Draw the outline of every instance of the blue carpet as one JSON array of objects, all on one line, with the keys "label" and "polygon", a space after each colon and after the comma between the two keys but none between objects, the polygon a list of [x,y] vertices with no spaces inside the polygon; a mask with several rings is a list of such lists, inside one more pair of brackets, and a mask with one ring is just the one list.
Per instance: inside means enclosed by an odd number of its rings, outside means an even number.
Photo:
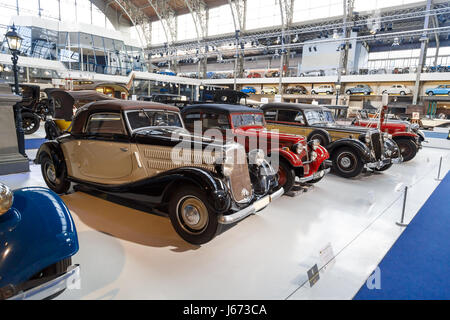
[{"label": "blue carpet", "polygon": [[421,209],[413,220],[379,265],[381,272],[381,290],[369,290],[365,283],[355,297],[356,300],[450,300],[450,294],[450,173],[445,178]]},{"label": "blue carpet", "polygon": [[25,149],[28,150],[39,149],[40,146],[45,142],[46,142],[46,139],[25,139]]},{"label": "blue carpet", "polygon": [[448,135],[448,133],[438,132],[426,132],[424,133],[427,138],[434,138],[443,139],[447,139]]}]

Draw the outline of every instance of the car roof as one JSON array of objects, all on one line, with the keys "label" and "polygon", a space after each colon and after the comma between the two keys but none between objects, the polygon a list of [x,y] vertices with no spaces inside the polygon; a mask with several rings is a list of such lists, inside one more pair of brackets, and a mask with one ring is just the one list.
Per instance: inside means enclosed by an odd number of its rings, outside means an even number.
[{"label": "car roof", "polygon": [[91,111],[95,111],[99,110],[104,111],[125,111],[132,110],[151,109],[164,110],[176,112],[179,112],[179,108],[176,107],[154,102],[141,101],[129,100],[118,100],[106,100],[93,102],[85,105],[81,108]]},{"label": "car roof", "polygon": [[262,113],[262,111],[258,109],[245,106],[241,105],[219,104],[196,104],[198,105],[193,105],[183,108],[182,113],[192,112],[199,111],[211,111],[217,113],[245,113],[249,112],[256,113]]},{"label": "car roof", "polygon": [[278,109],[293,110],[297,111],[298,110],[330,110],[324,106],[318,105],[305,104],[295,103],[269,103],[261,106],[262,111],[266,111],[269,109]]}]

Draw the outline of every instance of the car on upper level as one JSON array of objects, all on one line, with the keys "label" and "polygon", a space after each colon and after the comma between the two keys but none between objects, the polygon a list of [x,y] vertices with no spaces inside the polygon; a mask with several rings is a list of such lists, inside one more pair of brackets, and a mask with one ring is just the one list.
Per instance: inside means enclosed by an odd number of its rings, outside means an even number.
[{"label": "car on upper level", "polygon": [[168,214],[175,230],[184,240],[196,245],[201,245],[213,239],[223,225],[235,223],[261,210],[284,193],[278,185],[276,173],[257,149],[248,156],[251,162],[247,161],[245,150],[237,143],[215,145],[212,140],[194,137],[185,130],[181,116],[177,107],[150,102],[114,100],[106,100],[87,104],[79,109],[73,119],[72,131],[42,145],[37,154],[35,163],[40,164],[43,177],[49,188],[60,194],[66,193],[73,182],[85,188],[144,205]]},{"label": "car on upper level", "polygon": [[[425,135],[419,128],[419,124],[411,124],[411,122],[385,117],[380,126],[381,131],[390,134],[398,146],[404,162],[407,162],[413,159],[417,154],[420,149],[422,149],[422,144],[425,140]],[[357,117],[352,121],[352,125],[370,128],[378,128],[379,122],[379,118],[370,117],[366,110],[360,110]]]},{"label": "car on upper level", "polygon": [[30,187],[12,190],[5,185],[0,183],[0,300],[8,299],[13,300],[33,300],[50,299],[55,297],[67,289],[76,288],[80,279],[80,266],[72,264],[72,258],[79,250],[78,235],[70,211],[58,195],[48,189],[39,187]]},{"label": "car on upper level", "polygon": [[245,87],[240,91],[247,94],[256,94],[256,89],[254,87],[246,86],[248,87]]},{"label": "car on upper level", "polygon": [[409,95],[413,92],[409,88],[402,84],[395,84],[390,87],[389,88],[382,91],[382,94],[397,95]]},{"label": "car on upper level", "polygon": [[288,94],[306,94],[308,93],[307,89],[304,86],[298,85],[294,87],[290,87],[285,90],[285,93]]},{"label": "car on upper level", "polygon": [[278,88],[274,87],[265,87],[261,90],[261,94],[266,95],[273,95],[278,94]]},{"label": "car on upper level", "polygon": [[312,89],[311,92],[312,96],[313,95],[324,93],[328,95],[334,94],[335,90],[333,86],[331,85],[321,85],[317,87]]},{"label": "car on upper level", "polygon": [[316,140],[323,146],[327,148],[333,163],[333,170],[339,175],[346,178],[351,178],[360,175],[366,167],[380,172],[387,170],[394,164],[402,161],[399,149],[396,144],[388,134],[384,134],[377,129],[340,125],[336,123],[331,110],[325,107],[317,105],[286,103],[270,103],[262,106],[267,124],[267,128],[271,130],[277,130],[282,133],[295,134],[306,136],[308,141]]},{"label": "car on upper level", "polygon": [[450,95],[450,85],[439,85],[438,87],[426,90],[426,95],[430,96],[437,95]]},{"label": "car on upper level", "polygon": [[280,134],[266,130],[263,112],[259,109],[238,105],[216,104],[200,104],[186,107],[182,111],[182,116],[188,130],[197,135],[207,135],[213,133],[215,137],[225,141],[229,140],[238,142],[245,146],[246,152],[250,153],[257,149],[261,149],[266,156],[279,163],[273,167],[278,170],[279,183],[286,193],[292,191],[296,181],[300,183],[318,183],[330,170],[331,162],[328,161],[329,155],[325,148],[313,142],[308,144],[305,137],[291,134]]},{"label": "car on upper level", "polygon": [[247,78],[262,78],[262,75],[260,73],[256,72],[250,72],[247,76]]},{"label": "car on upper level", "polygon": [[362,85],[357,85],[354,87],[347,89],[346,92],[347,95],[358,94],[370,95],[373,92],[369,85],[360,84]]},{"label": "car on upper level", "polygon": [[302,77],[318,77],[325,76],[325,71],[323,70],[311,70],[313,71],[309,71],[301,72],[299,76]]}]

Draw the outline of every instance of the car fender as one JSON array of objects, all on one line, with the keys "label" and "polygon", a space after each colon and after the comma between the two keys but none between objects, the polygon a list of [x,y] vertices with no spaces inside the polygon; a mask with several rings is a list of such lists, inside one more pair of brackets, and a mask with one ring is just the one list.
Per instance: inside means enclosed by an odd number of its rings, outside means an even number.
[{"label": "car fender", "polygon": [[192,167],[186,167],[182,168],[176,169],[164,173],[158,176],[159,178],[164,177],[171,181],[165,186],[163,193],[163,198],[162,203],[168,203],[173,193],[173,190],[179,186],[188,183],[195,185],[206,193],[210,206],[219,214],[223,213],[229,210],[231,206],[231,198],[227,186],[219,179],[213,176],[210,172],[200,168]]},{"label": "car fender", "polygon": [[37,153],[34,163],[40,165],[42,161],[42,157],[47,154],[52,160],[55,166],[57,176],[60,176],[62,174],[65,167],[65,158],[59,142],[55,141],[48,141],[41,145]]},{"label": "car fender", "polygon": [[397,139],[403,138],[407,138],[411,139],[415,141],[419,136],[417,134],[410,132],[397,132],[393,134],[392,135],[394,142]]},{"label": "car fender", "polygon": [[282,149],[273,149],[273,151],[272,149],[268,155],[270,161],[271,159],[271,165],[275,168],[273,169],[278,169],[278,163],[274,163],[274,161],[279,161],[283,159],[289,163],[293,168],[297,177],[303,177],[305,172],[304,165],[302,161],[299,156],[291,151],[286,150]]},{"label": "car fender", "polygon": [[0,217],[0,288],[10,285],[16,286],[28,280],[34,275],[47,267],[72,256],[79,251],[78,238],[74,222],[67,207],[58,195],[45,188],[31,187],[13,191],[14,195],[13,205],[9,211]]},{"label": "car fender", "polygon": [[344,138],[333,142],[326,147],[331,156],[333,156],[334,152],[338,149],[342,147],[348,147],[356,151],[360,156],[365,163],[370,161],[371,157],[371,152],[370,150],[365,144],[358,140],[354,139],[346,138]]},{"label": "car fender", "polygon": [[401,153],[399,148],[395,140],[393,139],[385,139],[384,143],[385,153],[388,151],[390,152],[390,156],[392,159],[399,158],[401,157]]},{"label": "car fender", "polygon": [[319,134],[323,136],[326,139],[324,147],[330,144],[332,140],[331,136],[328,131],[327,131],[323,129],[315,129],[308,135],[307,140],[307,141],[311,141],[311,137],[312,137],[317,134]]}]

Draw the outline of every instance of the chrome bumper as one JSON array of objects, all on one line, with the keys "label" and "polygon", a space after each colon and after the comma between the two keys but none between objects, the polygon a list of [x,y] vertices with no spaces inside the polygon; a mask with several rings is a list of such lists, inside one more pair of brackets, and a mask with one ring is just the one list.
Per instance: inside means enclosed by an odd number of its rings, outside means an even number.
[{"label": "chrome bumper", "polygon": [[385,159],[370,163],[366,163],[365,166],[370,169],[380,169],[383,167],[392,163],[393,164],[399,164],[403,162],[403,158],[400,156],[399,158]]},{"label": "chrome bumper", "polygon": [[219,224],[227,225],[232,224],[241,220],[252,214],[253,214],[260,210],[272,202],[281,197],[284,193],[284,189],[283,188],[255,202],[248,207],[244,209],[229,215],[219,215],[218,220]]},{"label": "chrome bumper", "polygon": [[331,171],[331,168],[328,168],[317,172],[310,176],[301,178],[297,178],[296,181],[298,181],[301,183],[305,183],[314,180],[322,178]]},{"label": "chrome bumper", "polygon": [[41,285],[18,294],[8,299],[9,300],[42,300],[51,296],[66,289],[75,288],[79,285],[80,277],[80,269],[79,265],[75,265],[70,267],[66,273],[52,280]]}]

